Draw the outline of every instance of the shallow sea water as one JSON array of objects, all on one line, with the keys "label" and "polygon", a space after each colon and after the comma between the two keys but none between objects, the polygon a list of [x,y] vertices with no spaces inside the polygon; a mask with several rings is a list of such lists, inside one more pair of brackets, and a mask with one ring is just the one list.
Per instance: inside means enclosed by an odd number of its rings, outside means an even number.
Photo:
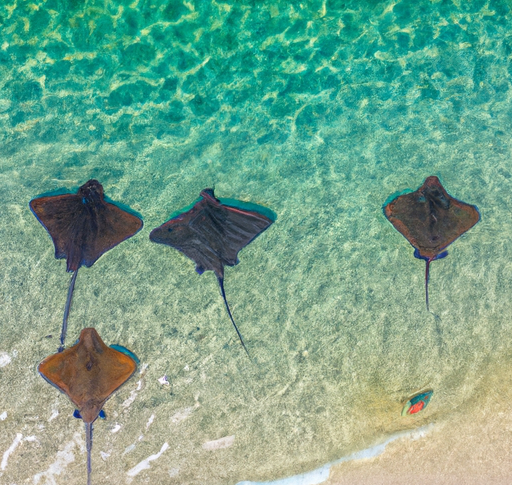
[{"label": "shallow sea water", "polygon": [[[401,1],[217,2],[213,1],[15,1],[0,5],[0,221],[0,258],[3,276],[0,282],[0,482],[7,484],[85,484],[85,445],[82,421],[72,419],[73,405],[37,374],[37,363],[56,350],[69,279],[63,260],[55,260],[52,242],[27,205],[38,194],[62,188],[73,189],[96,177],[109,197],[143,214],[145,229],[100,258],[91,268],[79,271],[69,323],[68,346],[87,326],[94,326],[106,343],[126,345],[141,358],[141,370],[105,404],[107,420],[94,423],[93,483],[216,484],[274,480],[305,473],[418,428],[458,431],[453,419],[477,422],[505,407],[512,394],[505,380],[494,378],[511,366],[512,308],[512,178],[510,131],[512,124],[512,18],[509,1]],[[259,203],[277,212],[277,222],[240,253],[240,265],[226,269],[225,288],[235,318],[256,364],[244,354],[226,312],[213,274],[196,275],[193,263],[173,249],[150,243],[148,231],[197,198],[202,188],[215,186],[216,196]],[[449,248],[449,256],[431,265],[430,304],[437,318],[424,309],[424,263],[414,258],[412,248],[384,217],[381,207],[391,194],[419,187],[428,175],[438,175],[450,195],[479,207],[482,220]],[[427,387],[435,391],[426,411],[403,419],[399,413],[410,394]],[[167,374],[170,386],[157,382]]]}]

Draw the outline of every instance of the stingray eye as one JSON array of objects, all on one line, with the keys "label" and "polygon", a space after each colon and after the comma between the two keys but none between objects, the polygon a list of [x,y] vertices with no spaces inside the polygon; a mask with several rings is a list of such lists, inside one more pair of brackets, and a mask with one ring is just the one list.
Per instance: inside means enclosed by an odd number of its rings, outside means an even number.
[{"label": "stingray eye", "polygon": [[172,229],[170,226],[168,229],[168,232],[171,232],[172,230]]},{"label": "stingray eye", "polygon": [[419,195],[418,200],[417,198],[418,202],[423,203],[427,202],[426,201],[426,199],[424,195],[423,194]]},{"label": "stingray eye", "polygon": [[93,364],[92,360],[89,360],[86,365],[86,368],[89,372],[92,369],[93,365]]}]

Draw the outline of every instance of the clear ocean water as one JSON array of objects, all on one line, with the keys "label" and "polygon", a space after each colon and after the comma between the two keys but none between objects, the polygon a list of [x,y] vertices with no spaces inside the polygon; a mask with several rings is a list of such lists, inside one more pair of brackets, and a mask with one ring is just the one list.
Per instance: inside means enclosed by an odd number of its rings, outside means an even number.
[{"label": "clear ocean water", "polygon": [[[512,16],[509,1],[377,1],[267,1],[13,0],[0,5],[0,264],[0,483],[10,484],[85,484],[85,441],[82,421],[73,419],[73,405],[38,375],[37,364],[56,350],[69,279],[64,261],[55,259],[52,242],[27,206],[32,197],[61,188],[72,190],[94,177],[103,184],[106,195],[143,215],[145,229],[79,272],[69,323],[68,345],[84,327],[94,326],[107,344],[122,344],[140,356],[139,372],[105,404],[106,419],[94,423],[93,483],[124,483],[233,485],[242,481],[270,481],[308,472],[423,426],[442,434],[444,428],[492,446],[486,418],[508,407],[512,327],[512,177],[510,128],[512,124]],[[205,187],[215,187],[216,196],[258,203],[277,212],[277,222],[240,253],[240,265],[226,269],[225,286],[233,314],[255,363],[245,356],[227,315],[213,274],[196,275],[193,263],[178,252],[149,242],[149,230],[165,222],[171,213],[191,203]],[[451,196],[478,206],[482,220],[449,248],[449,257],[431,264],[430,315],[424,307],[424,263],[413,257],[413,249],[383,216],[382,205],[393,194],[419,187],[428,175],[437,175]],[[426,387],[435,391],[428,409],[414,416],[400,417],[407,397]],[[483,427],[473,433],[452,424],[462,421]],[[419,459],[417,471],[434,465]],[[168,386],[157,381],[167,375]]]}]

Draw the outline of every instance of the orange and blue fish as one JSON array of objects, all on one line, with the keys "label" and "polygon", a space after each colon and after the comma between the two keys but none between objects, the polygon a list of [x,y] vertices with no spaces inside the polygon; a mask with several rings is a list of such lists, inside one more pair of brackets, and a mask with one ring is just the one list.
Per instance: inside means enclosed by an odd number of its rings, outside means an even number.
[{"label": "orange and blue fish", "polygon": [[427,390],[429,391],[424,391],[410,398],[404,406],[401,414],[403,416],[415,414],[425,409],[429,402],[433,394],[433,390]]}]

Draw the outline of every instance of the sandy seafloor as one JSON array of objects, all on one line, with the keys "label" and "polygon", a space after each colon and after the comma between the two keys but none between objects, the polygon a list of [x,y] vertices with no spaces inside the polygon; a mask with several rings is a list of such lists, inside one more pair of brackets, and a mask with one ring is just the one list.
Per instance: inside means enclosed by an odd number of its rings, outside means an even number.
[{"label": "sandy seafloor", "polygon": [[[69,278],[63,260],[55,260],[51,240],[27,207],[31,197],[60,188],[74,189],[92,177],[101,181],[108,196],[143,214],[145,229],[79,272],[69,323],[68,346],[85,326],[94,326],[107,344],[118,343],[134,351],[142,359],[138,373],[105,404],[106,420],[94,423],[93,483],[124,483],[233,485],[242,481],[270,481],[304,473],[378,444],[403,431],[378,457],[340,463],[331,469],[328,484],[438,483],[479,484],[511,482],[512,246],[511,88],[512,20],[509,1],[198,2],[13,0],[0,6],[0,262],[0,483],[10,485],[85,484],[85,450],[83,424],[72,417],[73,405],[37,374],[37,363],[56,350]],[[225,291],[255,365],[245,355],[228,318],[213,274],[196,275],[193,263],[175,250],[149,242],[148,232],[213,185],[217,195],[259,203],[277,212],[277,222],[240,253],[240,265],[226,270]],[[431,265],[431,315],[424,307],[424,263],[414,258],[412,248],[383,216],[382,205],[391,194],[418,187],[427,175],[438,175],[450,195],[478,206],[482,221],[452,245],[448,257]],[[425,388],[435,389],[429,408],[415,416],[400,417],[402,405],[412,393]],[[167,374],[170,386],[158,383]]]}]

